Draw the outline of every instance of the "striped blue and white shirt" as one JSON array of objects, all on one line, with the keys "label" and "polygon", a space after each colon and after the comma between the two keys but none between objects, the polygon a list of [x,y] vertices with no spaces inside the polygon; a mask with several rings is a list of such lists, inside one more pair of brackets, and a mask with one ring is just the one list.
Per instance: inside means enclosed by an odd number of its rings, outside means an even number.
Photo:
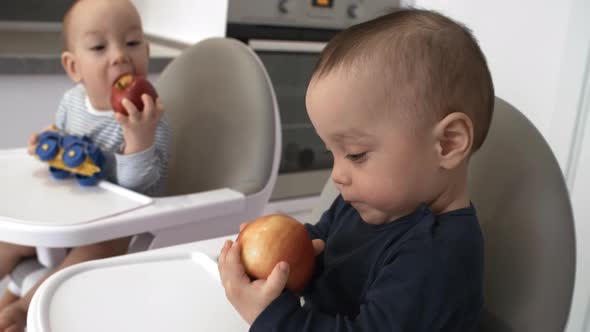
[{"label": "striped blue and white shirt", "polygon": [[165,118],[166,114],[162,116],[157,126],[154,145],[147,149],[137,153],[125,155],[121,154],[125,143],[121,126],[116,122],[114,111],[96,111],[89,101],[83,85],[79,83],[64,94],[57,111],[55,123],[61,134],[67,134],[79,136],[88,136],[103,152],[107,160],[105,166],[105,174],[107,180],[132,190],[152,196],[159,194],[167,173],[169,148],[169,144],[171,136],[170,128]]}]

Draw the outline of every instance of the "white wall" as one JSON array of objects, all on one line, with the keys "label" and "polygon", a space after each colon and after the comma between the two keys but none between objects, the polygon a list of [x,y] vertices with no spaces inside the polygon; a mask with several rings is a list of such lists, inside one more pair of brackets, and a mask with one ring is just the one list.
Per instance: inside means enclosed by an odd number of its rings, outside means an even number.
[{"label": "white wall", "polygon": [[[575,174],[575,181],[572,186],[572,202],[574,206],[574,214],[576,221],[577,251],[577,282],[572,311],[572,317],[583,317],[585,322],[571,321],[569,332],[580,331],[590,331],[590,246],[590,226],[587,221],[590,219],[590,207],[589,203],[590,189],[590,117],[586,116],[584,121],[580,121],[580,125],[586,128],[585,138],[580,147],[578,157],[577,171]],[[590,73],[587,73],[586,80],[585,97],[582,105],[587,116],[590,111]]]},{"label": "white wall", "polygon": [[38,132],[54,122],[54,117],[62,95],[72,84],[69,78],[64,74],[57,75],[0,75],[0,98],[3,102],[2,118],[4,122],[0,126],[0,149],[22,147],[26,146],[28,138],[33,132]]},{"label": "white wall", "polygon": [[208,37],[214,37],[225,36],[228,4],[228,0],[133,0],[142,18],[142,22],[145,32],[151,35],[157,36],[189,44],[191,44]]},{"label": "white wall", "polygon": [[[553,139],[559,145],[572,142],[567,155],[568,159],[568,167],[566,171],[570,188],[573,188],[576,178],[576,171],[578,167],[578,159],[584,138],[589,136],[584,134],[588,127],[584,120],[589,112],[583,106],[584,86],[587,90],[588,81],[590,74],[590,22],[587,18],[590,14],[590,3],[586,0],[574,0],[574,6],[569,22],[568,38],[566,42],[561,75],[557,104],[552,123],[554,129],[551,134]],[[576,124],[569,131],[562,130],[569,124]]]},{"label": "white wall", "polygon": [[[445,1],[435,0],[416,0],[414,6],[438,10],[466,24],[474,33],[487,57],[494,81],[497,95],[506,100],[524,112],[539,129],[548,137],[550,131],[560,79],[562,61],[568,28],[568,20],[571,14],[572,0],[552,1],[524,0],[516,1],[500,0],[496,1],[450,0]],[[563,146],[552,146],[557,150],[565,149]]]},{"label": "white wall", "polygon": [[[590,183],[590,171],[585,174],[575,173],[577,158],[569,153],[575,151],[576,124],[579,113],[590,38],[590,4],[588,0],[537,1],[529,0],[512,1],[502,0],[493,1],[453,0],[416,0],[414,4],[418,7],[438,10],[464,23],[473,30],[486,54],[495,84],[496,94],[519,108],[539,128],[554,150],[562,168],[568,176],[576,220],[577,252],[577,266],[575,292],[567,332],[589,331],[585,322],[590,292],[590,270],[587,263],[590,259],[590,226],[584,222],[590,217],[590,210],[587,206]],[[577,169],[590,169],[590,134],[586,134],[586,143],[576,149],[586,151]],[[576,137],[582,137],[583,123]],[[585,128],[590,128],[589,122]]]},{"label": "white wall", "polygon": [[570,26],[562,66],[562,73],[553,120],[552,141],[559,146],[566,146],[568,142],[572,142],[568,151],[564,152],[564,158],[568,158],[567,176],[573,204],[576,223],[577,253],[577,268],[576,283],[570,322],[568,328],[568,332],[590,331],[590,224],[586,221],[590,220],[590,205],[588,204],[590,195],[590,116],[590,48],[590,2],[586,0],[574,0],[574,5],[570,19]]}]

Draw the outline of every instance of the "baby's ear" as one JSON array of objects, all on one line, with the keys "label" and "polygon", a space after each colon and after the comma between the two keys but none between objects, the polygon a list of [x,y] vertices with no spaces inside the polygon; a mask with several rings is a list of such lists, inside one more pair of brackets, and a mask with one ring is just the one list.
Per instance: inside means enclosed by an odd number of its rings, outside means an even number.
[{"label": "baby's ear", "polygon": [[472,121],[465,113],[459,112],[455,112],[448,115],[438,122],[435,127],[434,132],[436,139],[436,143],[437,155],[440,167],[449,170],[454,169],[470,156],[473,143],[474,130]]},{"label": "baby's ear", "polygon": [[67,51],[66,51],[62,53],[61,58],[62,65],[68,76],[75,82],[80,82],[81,78],[81,76],[78,69],[76,58],[74,53]]}]

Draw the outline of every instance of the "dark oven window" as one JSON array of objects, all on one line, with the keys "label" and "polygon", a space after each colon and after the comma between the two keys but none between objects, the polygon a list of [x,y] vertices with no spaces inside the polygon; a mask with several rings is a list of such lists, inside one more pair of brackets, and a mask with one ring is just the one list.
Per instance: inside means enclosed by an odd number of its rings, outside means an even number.
[{"label": "dark oven window", "polygon": [[332,158],[330,153],[326,151],[325,146],[315,132],[307,115],[305,104],[305,92],[318,57],[318,53],[305,53],[257,51],[268,72],[273,84],[280,110],[282,129],[282,154],[279,173],[287,173],[314,170],[329,169],[332,165]]}]

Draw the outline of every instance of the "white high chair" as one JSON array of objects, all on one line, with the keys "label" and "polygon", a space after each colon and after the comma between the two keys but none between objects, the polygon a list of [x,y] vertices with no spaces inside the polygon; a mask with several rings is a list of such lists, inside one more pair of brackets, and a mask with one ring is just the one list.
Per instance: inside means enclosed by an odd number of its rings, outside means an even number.
[{"label": "white high chair", "polygon": [[[557,162],[549,146],[535,127],[511,105],[497,97],[494,116],[486,144],[474,155],[470,168],[470,189],[485,238],[485,272],[484,279],[485,307],[480,330],[499,332],[563,331],[569,312],[575,273],[575,239],[572,210],[565,182]],[[221,247],[224,237],[78,265],[61,271],[45,282],[36,294],[27,317],[31,332],[107,331],[243,331],[247,328],[225,298],[213,261],[201,254],[215,255]],[[314,223],[339,193],[329,180],[320,197],[320,202],[311,214]],[[118,300],[109,302],[99,295],[104,289]],[[175,273],[164,273],[173,264]]]},{"label": "white high chair", "polygon": [[56,265],[63,257],[66,251],[54,249],[78,246],[126,236],[141,234],[132,243],[131,251],[151,249],[234,233],[241,222],[258,217],[269,200],[278,172],[281,142],[280,122],[277,103],[270,80],[261,62],[252,50],[237,40],[212,37],[187,49],[170,63],[161,74],[155,85],[164,105],[173,135],[167,187],[165,196],[152,198],[137,194],[104,181],[96,188],[80,188],[74,180],[58,181],[51,179],[46,165],[27,155],[25,149],[0,151],[0,217],[0,241],[36,246],[39,260],[46,266]]}]

